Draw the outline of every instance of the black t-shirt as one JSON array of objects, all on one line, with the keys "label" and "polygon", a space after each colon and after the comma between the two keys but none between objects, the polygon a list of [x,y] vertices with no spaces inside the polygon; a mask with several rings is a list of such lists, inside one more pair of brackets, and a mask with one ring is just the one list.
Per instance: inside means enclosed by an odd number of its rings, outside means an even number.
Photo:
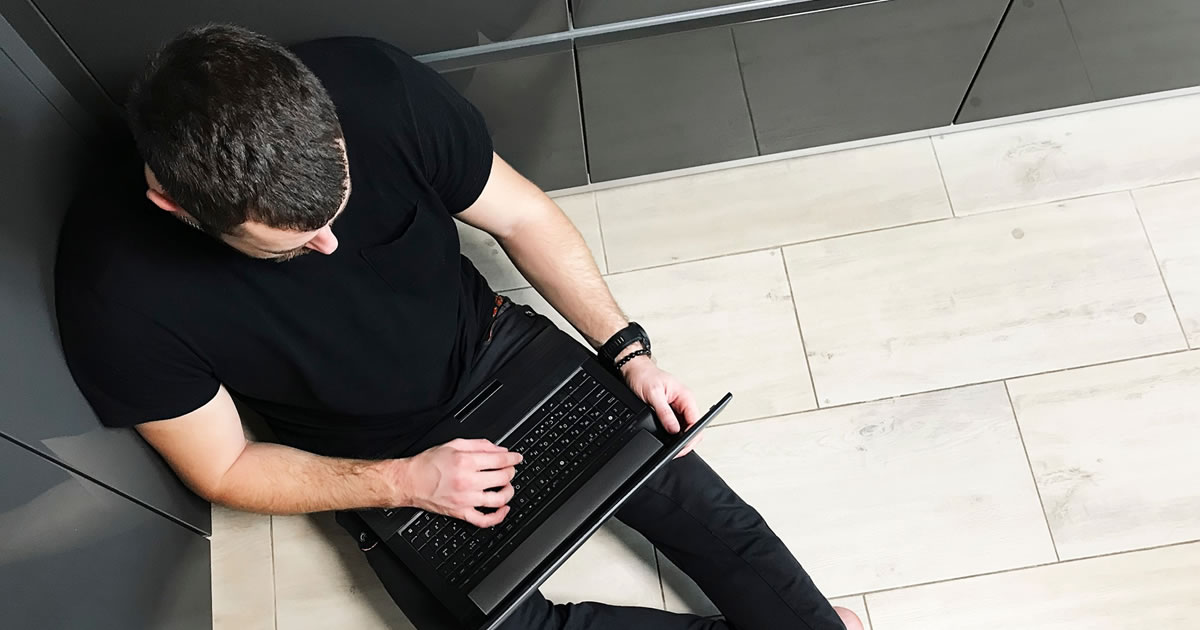
[{"label": "black t-shirt", "polygon": [[352,192],[347,206],[333,227],[341,245],[331,256],[313,252],[283,263],[251,258],[169,216],[146,200],[140,159],[132,151],[111,159],[112,169],[82,190],[63,227],[57,269],[57,311],[69,368],[86,397],[106,426],[125,426],[183,415],[210,401],[221,384],[263,415],[282,443],[326,455],[364,456],[413,437],[444,415],[481,344],[495,295],[468,259],[461,256],[452,214],[466,209],[480,196],[492,165],[492,145],[481,114],[435,73],[385,42],[360,38],[335,38],[302,44],[292,49],[321,80],[335,103],[346,141]]}]

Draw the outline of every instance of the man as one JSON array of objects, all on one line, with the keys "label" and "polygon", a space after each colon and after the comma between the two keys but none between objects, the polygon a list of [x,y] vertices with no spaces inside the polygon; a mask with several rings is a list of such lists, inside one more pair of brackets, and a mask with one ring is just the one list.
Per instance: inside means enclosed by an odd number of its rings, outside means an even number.
[{"label": "man", "polygon": [[[63,227],[58,267],[58,312],[68,361],[76,380],[105,424],[135,427],[190,487],[206,499],[240,509],[277,515],[331,510],[355,537],[387,587],[396,561],[348,509],[412,505],[488,527],[504,521],[518,455],[482,440],[456,440],[407,459],[386,458],[410,445],[549,320],[496,294],[460,251],[453,218],[490,232],[540,293],[597,347],[627,325],[578,233],[552,201],[495,155],[481,115],[433,72],[386,43],[343,37],[301,44],[291,52],[258,34],[220,24],[186,31],[157,52],[131,89],[126,110],[139,154],[128,163],[115,159],[103,193],[90,187]],[[835,612],[767,525],[693,453],[675,460],[618,513],[699,583],[728,621],[598,604],[553,605],[538,595],[523,604],[504,628],[815,628],[861,628],[850,612]],[[698,419],[691,393],[644,355],[628,360],[619,371],[671,432]],[[279,443],[246,441],[231,392],[265,417]]]}]

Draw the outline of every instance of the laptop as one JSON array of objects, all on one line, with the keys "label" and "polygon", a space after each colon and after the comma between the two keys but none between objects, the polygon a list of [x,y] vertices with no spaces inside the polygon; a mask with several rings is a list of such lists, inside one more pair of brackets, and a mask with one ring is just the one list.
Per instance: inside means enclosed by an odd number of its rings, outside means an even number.
[{"label": "laptop", "polygon": [[555,327],[546,327],[500,368],[493,378],[477,388],[453,414],[453,421],[441,422],[400,457],[412,455],[457,438],[484,438],[525,456],[517,471],[509,513],[501,524],[483,529],[450,517],[411,508],[361,510],[358,515],[404,565],[405,575],[394,576],[401,586],[392,595],[417,629],[491,630],[499,626],[518,605],[532,593],[652,475],[676,456],[733,398],[728,393],[689,429],[673,435],[660,428],[651,410],[621,379],[609,372],[589,350]]}]

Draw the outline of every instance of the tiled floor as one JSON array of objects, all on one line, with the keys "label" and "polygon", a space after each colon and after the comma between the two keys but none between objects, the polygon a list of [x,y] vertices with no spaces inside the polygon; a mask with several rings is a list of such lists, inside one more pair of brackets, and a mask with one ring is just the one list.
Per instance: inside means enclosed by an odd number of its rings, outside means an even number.
[{"label": "tiled floor", "polygon": [[[730,389],[736,400],[699,450],[741,494],[760,509],[830,597],[858,612],[876,630],[1200,629],[1200,349],[1200,268],[1200,95],[1165,100],[641,184],[558,199],[588,241],[622,306],[654,334],[659,361],[694,387],[703,403]],[[214,600],[218,629],[408,628],[356,550],[327,515],[275,518],[215,511]],[[582,548],[543,589],[554,598],[710,611],[703,594],[633,531],[613,523]],[[548,309],[487,237],[464,228],[464,247],[497,288],[541,309]]]}]

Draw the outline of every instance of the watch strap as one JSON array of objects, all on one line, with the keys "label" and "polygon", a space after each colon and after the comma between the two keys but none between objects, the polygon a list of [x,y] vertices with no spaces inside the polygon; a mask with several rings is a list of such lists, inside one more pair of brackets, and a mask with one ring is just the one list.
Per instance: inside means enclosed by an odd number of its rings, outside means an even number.
[{"label": "watch strap", "polygon": [[627,326],[613,335],[598,351],[598,355],[610,365],[614,365],[618,355],[632,344],[640,342],[645,350],[650,351],[650,341],[645,329],[635,322],[631,322]]}]

